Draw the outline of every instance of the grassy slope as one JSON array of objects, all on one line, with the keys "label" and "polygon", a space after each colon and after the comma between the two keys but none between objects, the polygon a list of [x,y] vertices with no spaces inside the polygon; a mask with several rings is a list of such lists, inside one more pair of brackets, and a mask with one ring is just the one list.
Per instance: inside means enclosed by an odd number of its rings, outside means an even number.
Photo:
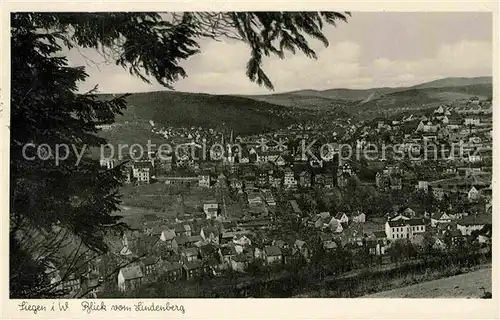
[{"label": "grassy slope", "polygon": [[409,286],[381,292],[365,296],[362,298],[467,298],[477,298],[481,296],[483,292],[480,288],[484,287],[486,291],[491,292],[492,284],[492,268],[482,269],[468,273],[441,279],[429,281]]}]

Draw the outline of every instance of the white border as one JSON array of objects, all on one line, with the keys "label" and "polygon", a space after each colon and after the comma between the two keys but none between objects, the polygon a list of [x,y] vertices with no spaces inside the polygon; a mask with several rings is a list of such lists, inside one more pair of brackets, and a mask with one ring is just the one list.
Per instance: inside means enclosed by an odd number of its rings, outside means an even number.
[{"label": "white border", "polygon": [[[70,2],[60,1],[55,2],[39,1],[4,1],[1,12],[2,29],[0,41],[2,45],[2,75],[0,84],[3,107],[0,117],[0,146],[1,156],[0,169],[2,217],[3,255],[1,266],[2,302],[2,318],[11,319],[49,318],[53,319],[84,318],[91,316],[93,318],[130,318],[142,317],[146,319],[157,318],[218,319],[259,319],[263,318],[312,319],[401,319],[493,319],[500,318],[498,302],[499,290],[498,268],[496,262],[499,257],[497,250],[493,250],[493,300],[441,299],[183,299],[168,300],[173,304],[184,304],[187,313],[140,312],[124,313],[113,312],[86,314],[80,311],[81,300],[69,300],[71,313],[40,313],[36,315],[18,311],[18,300],[8,300],[8,254],[9,196],[9,129],[10,57],[9,44],[10,38],[9,15],[10,11],[256,11],[278,10],[285,11],[319,10],[364,11],[473,11],[494,12],[494,47],[493,62],[494,106],[499,104],[499,27],[498,3],[493,1],[458,2],[454,1],[428,2],[379,2],[367,1],[363,2],[299,1],[188,1],[128,2],[106,1],[92,2],[79,0]],[[493,238],[494,247],[498,249],[499,239],[496,226],[498,222],[496,206],[498,177],[498,149],[497,145],[498,127],[500,114],[494,111],[493,192],[493,223],[494,227]],[[113,300],[105,300],[108,304],[117,303],[133,305],[134,300]],[[52,300],[42,300],[49,306]],[[160,303],[160,299],[153,299]]]}]

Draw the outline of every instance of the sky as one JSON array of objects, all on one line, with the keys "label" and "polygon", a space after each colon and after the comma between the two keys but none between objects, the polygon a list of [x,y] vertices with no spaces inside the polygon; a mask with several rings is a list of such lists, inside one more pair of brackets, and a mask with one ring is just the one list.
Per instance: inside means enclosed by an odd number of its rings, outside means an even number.
[{"label": "sky", "polygon": [[[491,13],[456,12],[440,13],[353,12],[347,23],[339,22],[336,27],[331,26],[325,27],[324,32],[330,44],[327,48],[317,40],[310,39],[310,45],[317,52],[318,60],[310,59],[300,53],[290,55],[283,60],[273,56],[264,60],[264,69],[275,86],[274,92],[252,82],[245,76],[245,67],[250,55],[249,47],[243,42],[229,41],[218,42],[208,39],[199,40],[202,52],[180,63],[189,76],[173,84],[176,91],[199,92],[214,94],[265,94],[305,89],[322,90],[336,88],[350,88],[357,89],[389,86],[394,87],[413,85],[446,77],[462,77],[491,76],[493,63],[492,20]],[[73,49],[66,53],[71,66],[85,66],[90,77],[78,87],[82,93],[99,84],[99,93],[127,93],[166,90],[153,79],[151,85],[130,74],[123,68],[107,62],[96,52],[91,49]]]}]

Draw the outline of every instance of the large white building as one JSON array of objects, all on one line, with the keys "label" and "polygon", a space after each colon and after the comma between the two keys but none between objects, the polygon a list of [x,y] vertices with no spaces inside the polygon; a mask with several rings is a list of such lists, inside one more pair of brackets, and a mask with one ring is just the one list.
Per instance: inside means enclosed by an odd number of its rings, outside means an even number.
[{"label": "large white building", "polygon": [[385,227],[386,234],[388,240],[408,239],[412,239],[415,235],[423,233],[426,231],[426,225],[424,219],[416,218],[410,219],[390,220],[386,222]]},{"label": "large white building", "polygon": [[134,166],[132,170],[132,175],[136,180],[139,183],[144,183],[148,184],[150,183],[151,175],[150,168],[148,167],[136,167]]}]

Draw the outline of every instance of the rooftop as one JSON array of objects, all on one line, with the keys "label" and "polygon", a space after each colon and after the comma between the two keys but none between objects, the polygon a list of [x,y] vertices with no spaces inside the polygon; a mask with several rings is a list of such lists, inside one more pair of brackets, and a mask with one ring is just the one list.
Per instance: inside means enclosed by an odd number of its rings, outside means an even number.
[{"label": "rooftop", "polygon": [[277,256],[282,254],[281,249],[279,247],[275,246],[267,246],[264,248],[264,252],[265,252],[267,256]]},{"label": "rooftop", "polygon": [[125,280],[131,280],[141,278],[144,276],[141,268],[139,265],[135,265],[133,266],[128,266],[130,267],[120,269],[120,272]]}]

